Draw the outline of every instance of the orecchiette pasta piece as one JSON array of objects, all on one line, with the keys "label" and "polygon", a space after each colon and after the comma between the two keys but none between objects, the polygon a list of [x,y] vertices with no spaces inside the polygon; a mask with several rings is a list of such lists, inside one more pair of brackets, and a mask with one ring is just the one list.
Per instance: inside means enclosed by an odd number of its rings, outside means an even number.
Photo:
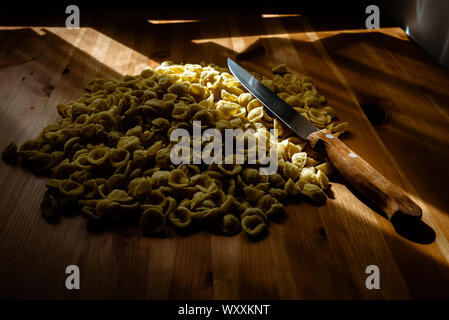
[{"label": "orecchiette pasta piece", "polygon": [[168,182],[169,185],[174,188],[179,189],[186,187],[189,185],[189,179],[186,173],[183,171],[179,169],[174,169],[176,170],[173,170],[169,173]]},{"label": "orecchiette pasta piece", "polygon": [[147,154],[148,156],[152,156],[156,155],[159,150],[161,149],[162,145],[162,141],[156,141],[149,149],[148,147]]},{"label": "orecchiette pasta piece", "polygon": [[252,95],[250,93],[244,92],[246,93],[241,93],[238,98],[238,102],[241,106],[246,107],[250,101],[254,99]]},{"label": "orecchiette pasta piece", "polygon": [[91,116],[89,120],[89,122],[91,122],[102,125],[106,131],[110,131],[118,128],[118,122],[117,120],[112,114],[110,111],[101,111],[103,112],[96,113]]},{"label": "orecchiette pasta piece", "polygon": [[252,100],[247,104],[246,109],[248,113],[257,108],[262,107],[262,105],[260,101],[256,99],[252,98],[252,96],[251,95]]},{"label": "orecchiette pasta piece", "polygon": [[301,182],[315,184],[317,183],[316,176],[316,169],[313,167],[306,167],[301,170],[300,181]]},{"label": "orecchiette pasta piece", "polygon": [[301,169],[299,167],[288,161],[285,161],[283,165],[283,175],[288,179],[296,180],[300,177],[301,173]]},{"label": "orecchiette pasta piece", "polygon": [[51,167],[52,164],[52,160],[50,155],[42,152],[36,151],[30,151],[31,153],[28,158],[27,160],[28,160],[31,166],[32,171],[37,172],[43,172]]},{"label": "orecchiette pasta piece", "polygon": [[288,193],[284,189],[276,188],[271,188],[269,191],[270,195],[271,195],[277,199],[279,200],[283,200],[287,198],[288,197]]},{"label": "orecchiette pasta piece", "polygon": [[155,188],[159,188],[157,187],[168,185],[168,180],[170,172],[171,171],[157,171],[152,174],[151,179],[154,184]]},{"label": "orecchiette pasta piece", "polygon": [[185,84],[181,83],[173,83],[167,90],[167,92],[175,94],[178,96],[183,96],[186,90],[187,90],[187,86]]},{"label": "orecchiette pasta piece", "polygon": [[237,95],[230,93],[224,89],[222,89],[221,92],[221,97],[224,101],[225,100],[233,102],[238,102],[239,97]]},{"label": "orecchiette pasta piece", "polygon": [[[179,192],[175,189],[171,187],[167,186],[162,186],[155,190],[162,192],[161,193],[168,197],[170,196],[175,197],[177,197],[177,196]],[[190,196],[192,192],[187,188],[184,188],[183,191],[184,191],[186,195]],[[197,191],[196,189],[195,192]]]},{"label": "orecchiette pasta piece", "polygon": [[3,150],[2,155],[2,159],[6,162],[10,164],[15,164],[18,162],[18,158],[17,147],[15,143],[13,142],[12,142]]},{"label": "orecchiette pasta piece", "polygon": [[167,201],[166,197],[161,191],[157,190],[152,190],[147,200],[149,204],[160,206],[162,208],[166,205]]},{"label": "orecchiette pasta piece", "polygon": [[133,197],[139,199],[144,198],[151,193],[152,189],[152,180],[148,177],[140,177],[132,180],[128,185],[128,193]]},{"label": "orecchiette pasta piece", "polygon": [[247,116],[249,122],[254,122],[258,121],[262,119],[264,115],[264,112],[263,107],[257,107],[250,111]]},{"label": "orecchiette pasta piece", "polygon": [[244,124],[242,120],[240,119],[242,118],[233,118],[235,119],[231,119],[229,122],[232,128],[242,128]]},{"label": "orecchiette pasta piece", "polygon": [[200,101],[204,99],[206,92],[205,88],[201,85],[197,83],[196,83],[189,85],[187,92],[193,96],[198,100]]},{"label": "orecchiette pasta piece", "polygon": [[202,129],[205,129],[209,127],[213,127],[215,122],[211,113],[211,112],[205,110],[201,110],[197,112],[196,112],[192,119],[195,121],[201,121],[202,125],[201,124]]},{"label": "orecchiette pasta piece", "polygon": [[59,205],[57,199],[52,195],[48,193],[46,193],[40,207],[41,209],[42,216],[48,221],[52,223],[53,223],[57,222],[60,216],[59,209]]},{"label": "orecchiette pasta piece", "polygon": [[204,190],[208,190],[210,186],[214,183],[214,179],[212,178],[208,175],[204,173],[202,174],[198,174],[190,178],[190,185],[204,188]]},{"label": "orecchiette pasta piece", "polygon": [[318,171],[316,174],[316,178],[317,182],[322,189],[325,191],[329,184],[329,180],[325,173],[320,170],[318,170]]},{"label": "orecchiette pasta piece", "polygon": [[283,205],[282,204],[278,202],[278,200],[270,195],[265,195],[258,199],[257,203],[257,207],[261,209],[267,216],[278,214],[283,209]]},{"label": "orecchiette pasta piece", "polygon": [[69,163],[68,159],[67,159],[65,160],[64,160],[58,165],[52,169],[52,177],[61,179],[63,178],[67,178],[72,174],[78,170],[80,169],[79,166],[73,163]]},{"label": "orecchiette pasta piece", "polygon": [[142,133],[142,127],[140,126],[135,126],[135,127],[128,130],[125,135],[128,136],[135,136],[140,137]]},{"label": "orecchiette pasta piece", "polygon": [[[165,215],[169,216],[177,207],[177,203],[176,199],[170,196],[168,196],[166,197],[167,203],[168,203],[167,208],[164,213]],[[162,193],[164,192],[160,190]]]},{"label": "orecchiette pasta piece", "polygon": [[178,228],[185,228],[191,225],[192,223],[192,214],[189,209],[185,207],[179,206],[168,215],[169,219],[174,226]]},{"label": "orecchiette pasta piece", "polygon": [[[107,137],[107,145],[110,147],[115,147],[120,139],[120,138],[124,136],[124,135],[122,132],[115,130],[108,132]],[[96,132],[92,133],[95,134],[95,133]],[[95,131],[95,128],[94,129]]]},{"label": "orecchiette pasta piece", "polygon": [[254,237],[261,235],[266,230],[267,226],[267,225],[261,217],[256,215],[250,215],[252,216],[247,216],[243,218],[242,217],[241,224],[242,228],[249,236]]},{"label": "orecchiette pasta piece", "polygon": [[112,190],[107,196],[107,200],[108,199],[112,201],[120,203],[124,203],[129,202],[133,200],[133,198],[129,196],[127,192],[123,190],[119,189],[114,189],[116,190]]},{"label": "orecchiette pasta piece", "polygon": [[83,183],[88,180],[92,178],[92,175],[90,171],[83,169],[82,170],[78,170],[71,174],[69,178],[70,179],[80,183]]},{"label": "orecchiette pasta piece", "polygon": [[148,155],[146,150],[135,150],[133,153],[133,160],[132,162],[135,167],[139,167],[141,168],[146,166],[147,158],[148,160]]},{"label": "orecchiette pasta piece", "polygon": [[160,234],[165,229],[166,221],[165,216],[160,209],[154,208],[149,208],[144,211],[141,216],[139,224],[144,233],[148,235]]},{"label": "orecchiette pasta piece", "polygon": [[206,192],[196,192],[193,197],[190,203],[189,207],[193,210],[202,205],[204,201],[210,198],[210,194]]},{"label": "orecchiette pasta piece", "polygon": [[275,173],[273,174],[268,176],[268,180],[269,182],[271,187],[273,187],[278,188],[283,186],[285,181],[283,177],[279,173]]},{"label": "orecchiette pasta piece", "polygon": [[329,162],[325,162],[321,164],[316,166],[316,170],[320,170],[325,174],[328,176],[331,175],[334,169],[331,163]]},{"label": "orecchiette pasta piece", "polygon": [[59,187],[59,191],[63,194],[68,196],[72,196],[76,197],[77,196],[81,196],[84,192],[84,186],[75,181],[67,179],[65,179],[60,182]]},{"label": "orecchiette pasta piece", "polygon": [[102,200],[98,200],[95,206],[95,213],[96,215],[101,217],[110,216],[114,215],[117,211],[119,204],[109,199],[100,199]]},{"label": "orecchiette pasta piece", "polygon": [[301,170],[306,164],[307,160],[307,153],[305,152],[299,152],[294,154],[293,154],[291,158],[291,162]]},{"label": "orecchiette pasta piece", "polygon": [[159,150],[158,150],[156,154],[156,163],[159,168],[164,169],[168,169],[171,164],[170,154],[170,150],[167,148],[163,148]]},{"label": "orecchiette pasta piece", "polygon": [[304,105],[304,101],[299,98],[298,96],[294,95],[289,95],[285,100],[285,102],[292,106],[292,107],[297,108],[302,108]]},{"label": "orecchiette pasta piece", "polygon": [[308,96],[310,97],[306,97],[304,101],[306,106],[310,108],[315,108],[319,106],[320,104],[320,102],[318,98],[314,96]]},{"label": "orecchiette pasta piece", "polygon": [[[96,129],[94,124],[92,123],[88,123],[90,124],[83,125],[80,130],[80,134],[83,139],[89,139],[95,136],[96,132]],[[117,132],[116,130],[115,132]]]},{"label": "orecchiette pasta piece", "polygon": [[333,128],[331,130],[332,133],[338,133],[340,134],[346,131],[348,123],[346,122],[342,122],[338,124],[333,126]]},{"label": "orecchiette pasta piece", "polygon": [[301,190],[300,189],[295,183],[292,179],[288,179],[284,186],[284,189],[289,195],[294,196],[298,195],[299,194]]},{"label": "orecchiette pasta piece", "polygon": [[254,187],[250,186],[247,186],[243,188],[244,194],[245,192],[246,199],[251,202],[254,203],[262,196],[266,193],[265,192]]},{"label": "orecchiette pasta piece", "polygon": [[276,74],[283,74],[287,72],[287,68],[286,64],[282,64],[284,63],[280,64],[272,68],[272,72]]},{"label": "orecchiette pasta piece", "polygon": [[270,186],[269,182],[262,182],[260,183],[259,183],[254,187],[258,190],[260,190],[264,192],[264,193],[268,193],[270,188]]},{"label": "orecchiette pasta piece", "polygon": [[247,184],[253,184],[255,185],[262,181],[260,179],[261,177],[259,173],[259,170],[252,168],[246,168],[242,171],[242,175],[244,179]]},{"label": "orecchiette pasta piece", "polygon": [[228,120],[240,110],[241,106],[237,103],[229,101],[223,100],[219,100],[216,105],[217,105],[217,110],[219,113],[221,118]]},{"label": "orecchiette pasta piece", "polygon": [[109,153],[109,159],[108,157],[109,163],[113,166],[111,167],[117,168],[127,164],[130,157],[130,153],[125,149],[111,149]]},{"label": "orecchiette pasta piece", "polygon": [[104,164],[107,160],[108,162],[109,154],[109,150],[105,147],[96,147],[95,149],[91,150],[87,156],[87,159],[90,164],[98,166]]},{"label": "orecchiette pasta piece", "polygon": [[306,196],[309,200],[313,202],[314,204],[321,205],[325,203],[327,199],[326,195],[321,188],[314,184],[306,183],[303,187],[301,191],[302,194]]},{"label": "orecchiette pasta piece", "polygon": [[234,235],[239,233],[241,228],[240,224],[240,220],[235,216],[231,214],[227,214],[222,217],[220,225],[220,228],[223,233],[227,235]]},{"label": "orecchiette pasta piece", "polygon": [[142,174],[142,169],[138,168],[130,172],[127,176],[127,178],[131,180],[135,178],[140,177]]},{"label": "orecchiette pasta piece", "polygon": [[151,69],[151,67],[147,67],[141,72],[141,76],[146,79],[147,78],[149,78],[154,75],[154,70]]},{"label": "orecchiette pasta piece", "polygon": [[133,136],[124,136],[120,138],[117,144],[117,149],[125,149],[129,151],[129,152],[133,152],[142,148],[141,143],[139,137]]},{"label": "orecchiette pasta piece", "polygon": [[85,182],[82,184],[85,190],[84,197],[84,198],[88,199],[92,199],[97,194],[98,188],[97,184],[94,179],[93,179],[85,181]]},{"label": "orecchiette pasta piece", "polygon": [[155,129],[163,131],[167,131],[170,127],[170,123],[167,119],[163,118],[158,118],[153,120],[152,119],[151,123],[154,127],[153,132]]},{"label": "orecchiette pasta piece", "polygon": [[314,158],[307,157],[305,166],[308,167],[316,166],[319,162],[313,159]]}]

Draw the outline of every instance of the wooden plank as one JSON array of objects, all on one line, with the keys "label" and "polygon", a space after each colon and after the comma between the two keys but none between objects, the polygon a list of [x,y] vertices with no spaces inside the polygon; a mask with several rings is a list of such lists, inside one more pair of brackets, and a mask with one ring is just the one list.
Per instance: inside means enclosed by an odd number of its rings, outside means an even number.
[{"label": "wooden plank", "polygon": [[[388,63],[389,59],[375,60],[372,54],[360,49],[357,45],[360,41],[362,49],[369,44],[369,37],[363,37],[357,36],[355,41],[348,41],[352,46],[345,50],[344,36],[335,32],[323,32],[319,35],[327,41],[318,39],[317,45],[327,46],[325,54],[329,53],[330,63],[339,66],[340,76],[344,78],[354,86],[360,88],[360,81],[363,81],[363,89],[371,92],[365,96],[371,97],[375,96],[382,97],[382,93],[387,92],[398,86],[389,86],[375,75],[376,68],[382,68],[384,61]],[[405,241],[392,231],[389,223],[378,217],[376,218],[383,228],[389,228],[389,245],[401,267],[401,271],[408,281],[409,285],[413,285],[413,294],[419,298],[423,293],[422,289],[425,285],[427,297],[432,291],[436,296],[446,293],[446,289],[438,283],[443,279],[447,279],[447,269],[433,260],[423,260],[422,251],[422,245]],[[425,215],[423,220],[433,227],[436,231],[439,231],[435,223],[431,222],[432,214],[426,204],[418,198],[413,184],[409,180],[410,175],[403,172],[403,164],[399,165],[389,150],[402,149],[404,157],[403,163],[407,164],[410,160],[410,153],[405,150],[413,148],[411,144],[405,144],[401,141],[387,149],[382,143],[378,144],[387,158],[382,160],[378,154],[371,161],[393,181],[397,184],[402,186],[407,185],[407,189],[415,194],[415,198],[424,209]],[[427,254],[435,255],[441,257],[438,242],[443,242],[443,248],[447,247],[445,237],[440,230],[437,234],[437,242],[426,248]],[[403,93],[398,92],[394,97],[391,93],[389,97],[393,102],[396,112],[400,112],[398,107],[403,98]],[[361,124],[366,128],[373,130],[367,121],[362,122],[351,120],[353,113],[342,115],[343,119],[348,119],[350,123]],[[411,279],[416,278],[416,274],[422,274],[426,281],[418,284]],[[363,137],[365,130],[361,127],[356,133],[358,137]],[[357,144],[354,140],[354,148],[361,150],[363,143]],[[395,169],[397,174],[387,173],[390,169]],[[423,106],[418,108],[415,103],[414,110],[422,110]],[[359,99],[351,88],[350,94]],[[432,270],[443,270],[440,272],[432,272]],[[354,69],[353,64],[357,64],[358,68]],[[378,86],[373,82],[378,79]],[[350,55],[351,60],[344,59]],[[367,141],[368,137],[360,140]],[[416,116],[415,120],[422,119]],[[410,167],[408,172],[413,172]],[[410,268],[411,263],[415,268]]]}]

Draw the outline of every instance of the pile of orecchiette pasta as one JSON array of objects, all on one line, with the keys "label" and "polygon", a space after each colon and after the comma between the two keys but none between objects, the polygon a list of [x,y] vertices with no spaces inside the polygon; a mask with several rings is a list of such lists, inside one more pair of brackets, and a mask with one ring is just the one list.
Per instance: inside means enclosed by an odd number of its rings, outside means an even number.
[{"label": "pile of orecchiette pasta", "polygon": [[[41,207],[43,216],[50,221],[57,221],[64,212],[74,209],[91,221],[137,221],[146,235],[163,234],[167,227],[184,229],[196,226],[232,235],[239,233],[242,228],[249,236],[257,236],[266,231],[270,218],[280,213],[289,196],[302,197],[318,204],[326,202],[327,175],[333,170],[328,162],[313,159],[305,152],[306,142],[293,135],[266,111],[262,105],[225,69],[213,65],[179,64],[165,62],[155,69],[147,68],[136,76],[125,75],[119,80],[95,78],[86,85],[88,93],[78,100],[56,106],[61,120],[45,127],[36,139],[25,142],[19,149],[18,155],[23,164],[31,168],[34,172],[51,174]],[[221,131],[228,128],[254,129],[256,133],[266,134],[271,127],[278,129],[279,136],[277,140],[279,165],[277,173],[262,176],[256,166],[244,164],[173,164],[170,159],[170,151],[174,143],[169,138],[172,131],[177,128],[191,129],[194,120],[200,120],[203,128],[216,128]],[[347,123],[333,124],[334,111],[318,93],[311,79],[307,77],[299,79],[281,67],[273,69],[277,74],[271,79],[255,75],[264,84],[319,128],[327,128],[337,136],[345,130]],[[6,161],[16,158],[15,145],[11,144],[2,154]]]}]

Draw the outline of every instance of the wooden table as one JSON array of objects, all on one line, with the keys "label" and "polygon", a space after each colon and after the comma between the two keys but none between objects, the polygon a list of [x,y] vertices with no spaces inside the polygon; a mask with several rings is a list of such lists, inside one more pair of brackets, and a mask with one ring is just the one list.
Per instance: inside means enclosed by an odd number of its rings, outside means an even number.
[{"label": "wooden table", "polygon": [[[269,236],[258,242],[249,242],[245,234],[227,237],[200,232],[189,237],[145,238],[134,228],[97,232],[86,227],[86,221],[80,216],[64,218],[57,226],[49,224],[40,216],[39,205],[45,190],[45,179],[0,162],[0,298],[57,298],[80,299],[88,298],[217,299],[396,299],[449,297],[449,205],[447,184],[449,180],[449,73],[440,67],[398,27],[390,26],[376,30],[360,29],[365,20],[348,26],[338,19],[315,19],[294,13],[280,15],[254,11],[243,12],[205,11],[164,13],[160,11],[141,10],[133,12],[84,13],[79,31],[63,28],[66,15],[46,19],[9,17],[0,29],[0,149],[13,140],[20,144],[38,134],[43,126],[57,119],[55,104],[72,100],[83,94],[83,83],[98,75],[116,78],[123,74],[137,74],[146,64],[154,67],[164,60],[197,63],[203,60],[225,66],[226,56],[233,57],[252,46],[263,45],[266,53],[241,62],[245,67],[268,75],[272,67],[283,61],[295,75],[309,75],[314,79],[319,90],[337,111],[339,118],[350,122],[349,132],[342,139],[395,184],[399,186],[423,208],[423,223],[410,229],[397,228],[354,195],[337,177],[332,180],[333,198],[322,208],[304,203],[289,206],[285,220],[271,224]],[[81,290],[65,289],[65,267],[72,264],[79,266],[81,274]],[[380,290],[368,290],[365,285],[367,265],[377,265],[380,270]]]}]

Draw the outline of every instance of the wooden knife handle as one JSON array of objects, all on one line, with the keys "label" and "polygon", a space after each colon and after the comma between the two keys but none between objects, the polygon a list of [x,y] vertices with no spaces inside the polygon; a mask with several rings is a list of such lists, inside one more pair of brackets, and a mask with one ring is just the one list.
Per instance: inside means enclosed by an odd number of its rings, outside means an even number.
[{"label": "wooden knife handle", "polygon": [[317,144],[323,143],[329,160],[332,164],[349,183],[357,190],[371,201],[378,207],[383,210],[390,221],[394,215],[406,215],[421,218],[422,214],[421,208],[398,188],[389,181],[369,164],[326,129],[324,129],[313,133],[307,138],[314,149]]}]

